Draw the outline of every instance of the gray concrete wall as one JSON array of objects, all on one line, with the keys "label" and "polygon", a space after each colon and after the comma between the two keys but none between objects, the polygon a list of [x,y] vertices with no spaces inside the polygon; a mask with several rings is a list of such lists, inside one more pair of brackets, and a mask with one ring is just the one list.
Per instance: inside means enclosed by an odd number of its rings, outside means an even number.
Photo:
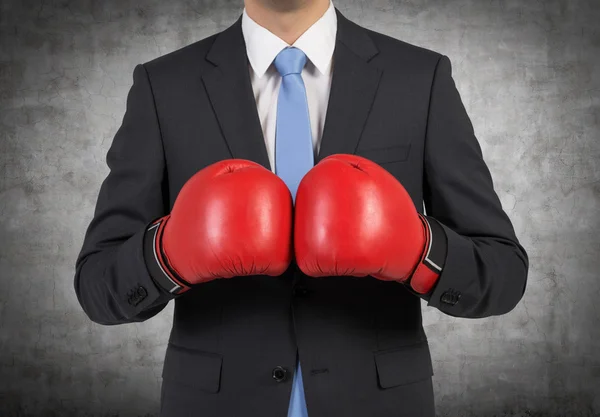
[{"label": "gray concrete wall", "polygon": [[[436,399],[439,416],[600,416],[600,278],[600,0],[499,1],[461,0],[446,1],[338,0],[334,3],[351,19],[367,27],[447,54],[453,62],[455,78],[474,124],[498,192],[531,259],[529,286],[521,304],[507,316],[478,320],[454,319],[424,306],[424,321],[434,357]],[[0,416],[156,416],[162,363],[173,307],[145,323],[110,327],[95,325],[84,316],[73,291],[73,266],[102,180],[107,173],[104,156],[121,121],[134,66],[219,31],[232,23],[241,11],[242,0],[131,1],[2,0],[0,16]]]}]

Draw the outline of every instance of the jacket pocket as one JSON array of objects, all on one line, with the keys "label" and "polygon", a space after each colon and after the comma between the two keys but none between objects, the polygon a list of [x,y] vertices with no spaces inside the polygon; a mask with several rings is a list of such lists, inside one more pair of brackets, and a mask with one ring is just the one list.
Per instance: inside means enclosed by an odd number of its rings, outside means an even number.
[{"label": "jacket pocket", "polygon": [[222,362],[222,356],[216,353],[206,352],[198,350],[185,348],[169,344],[167,348],[162,374],[163,380],[186,386],[195,390],[199,390],[211,393],[218,393],[220,385]]},{"label": "jacket pocket", "polygon": [[407,159],[410,152],[411,145],[409,144],[403,145],[390,147],[371,149],[357,149],[356,154],[360,156],[364,157],[378,164],[385,164],[387,163],[403,161]]},{"label": "jacket pocket", "polygon": [[433,375],[433,371],[430,353],[427,341],[423,341],[416,344],[405,346],[391,350],[374,352],[375,363],[379,384],[381,388],[390,388],[396,386],[404,385],[420,381],[429,378]]}]

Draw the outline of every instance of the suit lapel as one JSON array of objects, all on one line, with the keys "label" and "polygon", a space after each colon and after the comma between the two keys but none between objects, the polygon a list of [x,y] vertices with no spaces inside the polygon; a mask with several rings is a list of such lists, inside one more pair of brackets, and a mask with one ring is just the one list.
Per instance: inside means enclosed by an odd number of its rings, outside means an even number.
[{"label": "suit lapel", "polygon": [[247,159],[259,163],[268,169],[271,169],[253,92],[251,84],[245,45],[241,28],[241,16],[234,24],[219,34],[206,57],[214,66],[202,74],[203,81],[220,126],[226,141],[234,158]]},{"label": "suit lapel", "polygon": [[381,74],[381,69],[369,64],[369,60],[379,52],[365,30],[347,19],[336,9],[338,25],[335,48],[333,58],[333,72],[331,89],[320,150],[316,162],[331,154],[340,153],[354,154],[378,87]]},{"label": "suit lapel", "polygon": [[[354,153],[377,90],[381,73],[381,69],[369,64],[369,60],[379,52],[365,30],[347,19],[336,9],[338,25],[333,60],[333,70],[332,83],[320,150],[316,162],[333,153]],[[205,58],[214,65],[204,72],[202,76],[205,87],[226,141],[234,158],[253,160],[271,169],[251,84],[247,58],[240,17],[234,24],[216,36],[215,41]]]}]

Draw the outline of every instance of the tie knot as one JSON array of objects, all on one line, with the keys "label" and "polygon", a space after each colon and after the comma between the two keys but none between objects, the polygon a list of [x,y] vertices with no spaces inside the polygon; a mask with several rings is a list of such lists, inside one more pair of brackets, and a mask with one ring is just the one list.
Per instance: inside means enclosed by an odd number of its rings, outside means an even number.
[{"label": "tie knot", "polygon": [[274,61],[274,65],[282,77],[292,73],[300,74],[306,62],[307,58],[304,52],[297,48],[293,47],[288,47],[279,52]]}]

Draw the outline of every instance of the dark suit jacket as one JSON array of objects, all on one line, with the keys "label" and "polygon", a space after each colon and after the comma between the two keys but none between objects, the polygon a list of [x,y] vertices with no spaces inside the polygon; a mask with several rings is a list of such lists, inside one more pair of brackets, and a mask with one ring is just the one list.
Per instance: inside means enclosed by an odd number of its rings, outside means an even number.
[{"label": "dark suit jacket", "polygon": [[[237,158],[250,159],[270,168],[250,81],[240,19],[224,31],[135,68],[124,119],[106,156],[110,172],[101,186],[97,206],[76,265],[75,288],[80,304],[91,320],[106,325],[145,321],[158,313],[175,297],[174,319],[164,363],[161,416],[241,416],[282,417],[286,415],[297,353],[301,359],[309,416],[433,416],[432,364],[421,317],[421,300],[403,284],[368,278],[334,277],[312,280],[292,265],[282,277],[253,276],[211,281],[176,297],[161,288],[151,276],[142,245],[149,222],[168,213],[184,183],[198,170],[222,159]],[[451,76],[451,64],[447,57],[360,27],[337,12],[338,26],[332,86],[319,159],[334,153],[359,154],[380,164],[403,184],[420,212],[425,202],[426,214],[441,223],[447,239],[444,270],[433,292],[422,296],[430,306],[456,317],[483,317],[510,312],[523,295],[529,262],[498,199],[471,124]]]}]

